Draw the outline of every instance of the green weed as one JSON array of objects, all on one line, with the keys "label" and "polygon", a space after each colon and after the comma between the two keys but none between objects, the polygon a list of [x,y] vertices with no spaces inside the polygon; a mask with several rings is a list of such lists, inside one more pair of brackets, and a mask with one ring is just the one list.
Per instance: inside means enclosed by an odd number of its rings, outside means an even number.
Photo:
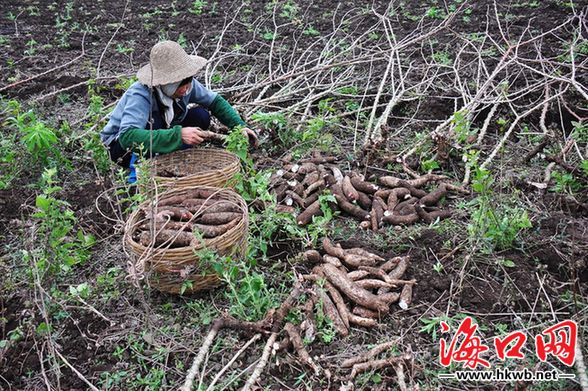
[{"label": "green weed", "polygon": [[266,314],[269,309],[277,307],[280,302],[280,294],[273,288],[268,287],[264,275],[251,269],[253,268],[243,262],[227,268],[222,271],[222,277],[228,286],[225,295],[230,304],[230,313],[237,318],[249,321],[256,321],[262,319]]},{"label": "green weed", "polygon": [[207,4],[207,2],[202,0],[194,0],[191,4],[191,6],[188,11],[193,14],[196,15],[201,15],[203,12]]},{"label": "green weed", "polygon": [[472,189],[480,194],[469,204],[473,209],[471,216],[470,222],[467,227],[470,239],[475,242],[481,242],[481,251],[485,253],[490,253],[496,250],[504,250],[512,247],[517,239],[520,232],[532,226],[528,216],[527,211],[518,207],[509,205],[498,199],[491,189],[491,185],[495,182],[488,171],[483,169],[475,168],[472,184]]},{"label": "green weed", "polygon": [[20,134],[20,141],[23,143],[30,154],[35,161],[40,161],[46,164],[51,156],[60,158],[61,156],[59,151],[56,147],[58,140],[55,130],[49,127],[44,123],[38,120],[35,114],[31,110],[24,113],[19,113],[15,116],[8,118],[8,122],[16,127]]},{"label": "green weed", "polygon": [[67,202],[55,198],[54,194],[62,190],[55,182],[56,169],[45,169],[42,175],[42,193],[36,197],[35,204],[37,211],[31,216],[39,222],[40,253],[36,266],[41,274],[48,271],[54,273],[69,272],[73,266],[86,262],[90,256],[90,248],[96,241],[92,235],[87,235],[81,230],[75,231],[74,227],[77,221],[73,211],[69,207]]},{"label": "green weed", "polygon": [[582,184],[574,178],[573,174],[566,172],[554,171],[551,176],[554,181],[553,191],[560,193],[574,194],[582,189]]}]

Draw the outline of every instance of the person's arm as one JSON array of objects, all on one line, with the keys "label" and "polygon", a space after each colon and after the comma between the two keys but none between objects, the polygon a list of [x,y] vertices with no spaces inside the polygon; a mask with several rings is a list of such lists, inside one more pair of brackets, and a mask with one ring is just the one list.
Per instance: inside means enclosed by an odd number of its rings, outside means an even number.
[{"label": "person's arm", "polygon": [[144,152],[163,153],[169,153],[180,149],[182,142],[181,132],[182,128],[179,124],[169,129],[152,130],[137,128],[129,129],[122,134],[119,138],[120,145],[124,148],[137,152],[142,149]]},{"label": "person's arm", "polygon": [[221,95],[217,95],[215,99],[212,102],[209,108],[212,115],[219,119],[220,122],[231,129],[237,126],[247,127],[247,124],[243,120],[238,113]]},{"label": "person's arm", "polygon": [[230,129],[232,129],[238,126],[242,126],[243,133],[249,138],[250,142],[253,146],[257,146],[258,142],[258,135],[256,131],[249,128],[247,124],[243,120],[238,113],[229,103],[229,102],[220,95],[208,89],[196,80],[194,78],[191,93],[189,97],[189,102],[193,103],[197,103],[209,109],[212,115],[219,119],[219,121]]}]

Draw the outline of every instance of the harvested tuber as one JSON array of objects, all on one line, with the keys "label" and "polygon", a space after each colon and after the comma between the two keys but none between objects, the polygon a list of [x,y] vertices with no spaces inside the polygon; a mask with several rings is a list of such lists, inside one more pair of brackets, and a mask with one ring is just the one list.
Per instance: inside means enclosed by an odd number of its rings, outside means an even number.
[{"label": "harvested tuber", "polygon": [[323,257],[323,262],[331,264],[339,268],[343,266],[339,258],[325,254]]},{"label": "harvested tuber", "polygon": [[367,271],[363,270],[357,270],[347,273],[347,276],[350,280],[355,281],[360,280],[366,277],[371,274]]},{"label": "harvested tuber", "polygon": [[139,240],[140,244],[146,247],[154,246],[155,247],[159,247],[163,245],[171,247],[183,247],[190,246],[193,240],[195,239],[193,234],[189,232],[170,230],[163,229],[155,233],[154,242],[152,242],[152,233],[148,231],[145,231],[140,234]]},{"label": "harvested tuber", "polygon": [[442,220],[451,216],[451,212],[448,210],[439,210],[430,212],[426,212],[419,204],[415,205],[415,209],[418,215],[422,220],[428,224],[432,223],[437,219]]},{"label": "harvested tuber", "polygon": [[398,304],[401,309],[406,310],[411,303],[412,301],[412,290],[413,285],[411,284],[405,284],[401,292]]},{"label": "harvested tuber", "polygon": [[376,312],[361,306],[355,306],[353,309],[352,313],[361,317],[375,319],[379,319],[379,314]]},{"label": "harvested tuber", "polygon": [[416,187],[421,187],[426,184],[430,182],[439,181],[444,179],[448,179],[448,177],[441,175],[431,174],[427,174],[418,178],[410,180],[405,180],[391,176],[384,176],[379,178],[379,182],[383,185],[392,188],[399,187],[403,186],[402,182],[405,182],[411,186]]},{"label": "harvested tuber", "polygon": [[166,206],[159,209],[156,215],[155,213],[154,220],[157,222],[161,222],[165,221],[169,219],[173,219],[183,221],[189,220],[194,216],[188,209],[179,207],[171,206]]},{"label": "harvested tuber", "polygon": [[304,163],[300,165],[297,172],[302,175],[305,175],[311,172],[319,170],[316,164],[308,162],[309,163]]},{"label": "harvested tuber", "polygon": [[433,206],[439,203],[439,202],[447,193],[446,185],[442,183],[437,189],[430,193],[420,199],[420,204],[422,205],[429,206]]},{"label": "harvested tuber", "polygon": [[341,184],[343,181],[344,177],[342,173],[339,168],[334,165],[328,165],[328,167],[332,172],[337,184]]},{"label": "harvested tuber", "polygon": [[185,198],[186,200],[186,195],[175,195],[177,196],[166,197],[168,198],[160,199],[157,203],[158,207],[167,206],[173,206],[180,205]]},{"label": "harvested tuber", "polygon": [[410,191],[408,189],[401,187],[393,189],[392,190],[389,195],[387,201],[387,208],[389,211],[393,211],[399,203],[405,200],[410,195]]},{"label": "harvested tuber", "polygon": [[234,220],[242,217],[242,213],[232,212],[228,212],[210,213],[208,212],[197,218],[197,222],[201,224],[214,225],[220,225],[228,223]]},{"label": "harvested tuber", "polygon": [[367,308],[375,310],[384,313],[388,311],[388,305],[382,301],[375,295],[364,289],[356,285],[353,281],[349,279],[345,273],[334,266],[329,264],[323,264],[323,271],[327,280],[333,284],[336,288],[350,299],[356,303]]},{"label": "harvested tuber", "polygon": [[304,207],[306,208],[308,207],[318,200],[320,195],[320,191],[319,193],[318,191],[314,193],[305,198],[304,199]]},{"label": "harvested tuber", "polygon": [[335,328],[342,336],[348,336],[349,331],[342,319],[334,303],[323,289],[315,287],[315,291],[319,299],[319,303],[322,303],[324,313],[326,317],[332,321]]},{"label": "harvested tuber", "polygon": [[360,248],[350,248],[344,251],[351,254],[360,255],[366,258],[371,259],[375,261],[385,261],[385,259],[364,249]]},{"label": "harvested tuber", "polygon": [[162,222],[154,222],[148,221],[139,226],[139,229],[143,231],[149,231],[154,228],[157,231],[163,229],[167,229],[177,231],[191,231],[193,223],[187,222],[180,222],[167,220]]},{"label": "harvested tuber", "polygon": [[341,188],[344,196],[349,202],[353,202],[358,200],[359,196],[358,192],[353,186],[350,180],[350,176],[345,176],[341,185]]},{"label": "harvested tuber", "polygon": [[358,326],[368,328],[376,327],[379,323],[374,319],[361,317],[351,313],[349,315],[349,323]]},{"label": "harvested tuber", "polygon": [[322,258],[322,257],[318,251],[314,250],[308,250],[303,253],[303,258],[306,262],[314,264],[321,262]]},{"label": "harvested tuber", "polygon": [[[390,292],[388,293],[378,294],[378,297],[389,305],[399,300],[400,294],[396,292]],[[413,285],[411,284],[407,284],[411,286]]]},{"label": "harvested tuber", "polygon": [[355,284],[360,287],[366,290],[371,290],[381,288],[388,288],[392,287],[392,285],[384,281],[375,279],[364,279],[356,281],[355,280]]},{"label": "harvested tuber", "polygon": [[197,230],[201,233],[204,238],[212,238],[217,237],[224,234],[228,231],[236,226],[242,219],[236,219],[228,223],[220,225],[214,225],[194,224],[193,231]]},{"label": "harvested tuber", "polygon": [[286,193],[287,198],[289,198],[293,200],[300,208],[304,208],[304,201],[302,197],[296,193],[291,190],[287,190]]},{"label": "harvested tuber", "polygon": [[358,197],[357,202],[362,209],[366,210],[370,210],[372,206],[372,201],[369,196],[365,193],[360,191],[357,191]]},{"label": "harvested tuber", "polygon": [[307,198],[310,195],[324,188],[326,184],[325,185],[325,180],[321,178],[314,182],[310,184],[309,185],[303,193],[303,198]]},{"label": "harvested tuber", "polygon": [[337,289],[331,284],[327,281],[325,281],[325,287],[330,295],[336,307],[343,322],[347,329],[349,329],[349,311],[341,295]]},{"label": "harvested tuber", "polygon": [[323,216],[323,213],[320,206],[320,202],[317,200],[308,207],[301,213],[298,216],[296,220],[298,225],[305,225],[309,224],[314,216]]},{"label": "harvested tuber", "polygon": [[379,188],[377,185],[364,181],[362,177],[356,173],[352,173],[350,176],[351,183],[356,190],[369,194],[374,194]]},{"label": "harvested tuber", "polygon": [[304,177],[304,178],[301,183],[304,187],[308,186],[313,183],[321,179],[318,171],[314,171],[309,173]]},{"label": "harvested tuber", "polygon": [[382,221],[389,224],[396,225],[410,225],[415,223],[419,221],[419,217],[416,213],[414,214],[402,216],[396,215],[384,215]]},{"label": "harvested tuber", "polygon": [[360,207],[349,202],[345,196],[343,196],[342,190],[338,184],[331,186],[331,189],[337,201],[338,206],[344,211],[350,215],[359,219],[360,220],[368,220],[370,216],[368,212],[364,210]]}]

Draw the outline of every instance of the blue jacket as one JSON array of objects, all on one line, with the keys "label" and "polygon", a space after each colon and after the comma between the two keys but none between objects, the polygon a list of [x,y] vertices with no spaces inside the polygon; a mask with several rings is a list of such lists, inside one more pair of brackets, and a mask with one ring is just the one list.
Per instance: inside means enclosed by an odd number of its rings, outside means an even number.
[{"label": "blue jacket", "polygon": [[[151,113],[159,112],[159,107],[154,93],[146,86],[136,81],[124,94],[111,114],[108,122],[100,134],[101,141],[107,146],[120,137],[125,132],[130,129],[146,129]],[[180,118],[175,118],[174,122],[182,122],[187,112],[186,107],[188,103],[196,103],[208,109],[218,94],[204,87],[201,83],[194,79],[192,82],[192,89],[190,93],[179,100],[178,103],[182,109]]]}]

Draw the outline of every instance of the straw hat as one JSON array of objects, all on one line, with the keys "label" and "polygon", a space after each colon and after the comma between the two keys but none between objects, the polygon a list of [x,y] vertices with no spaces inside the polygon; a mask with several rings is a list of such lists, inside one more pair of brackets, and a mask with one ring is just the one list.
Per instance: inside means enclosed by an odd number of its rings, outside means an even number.
[{"label": "straw hat", "polygon": [[150,63],[140,68],[137,74],[138,81],[150,87],[174,83],[194,75],[206,65],[207,59],[194,55],[188,55],[182,47],[178,43],[171,41],[162,41],[153,46],[150,53]]}]

